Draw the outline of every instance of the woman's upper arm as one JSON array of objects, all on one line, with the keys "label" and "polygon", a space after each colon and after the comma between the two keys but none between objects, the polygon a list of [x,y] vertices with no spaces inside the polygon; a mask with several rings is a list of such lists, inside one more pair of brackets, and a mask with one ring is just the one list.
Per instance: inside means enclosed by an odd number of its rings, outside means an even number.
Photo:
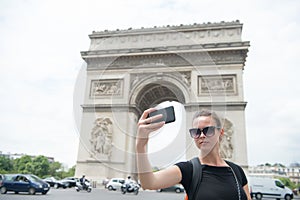
[{"label": "woman's upper arm", "polygon": [[154,173],[154,180],[153,185],[149,188],[147,189],[152,189],[154,190],[169,187],[174,185],[180,183],[182,176],[180,168],[177,166],[175,165],[159,171],[158,171]]},{"label": "woman's upper arm", "polygon": [[250,195],[248,184],[247,184],[243,186],[243,188],[247,196],[247,199],[250,200],[251,200],[251,196]]}]

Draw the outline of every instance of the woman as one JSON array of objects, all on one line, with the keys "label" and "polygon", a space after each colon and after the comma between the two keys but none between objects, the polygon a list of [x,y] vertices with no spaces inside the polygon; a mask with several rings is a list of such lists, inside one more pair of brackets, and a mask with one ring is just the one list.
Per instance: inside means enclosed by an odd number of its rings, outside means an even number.
[{"label": "woman", "polygon": [[[195,144],[199,148],[200,152],[198,157],[202,165],[202,178],[198,193],[201,195],[201,199],[210,200],[222,199],[227,200],[251,200],[246,177],[242,169],[236,165],[242,175],[242,186],[238,188],[236,176],[231,167],[221,157],[219,151],[221,138],[223,137],[224,133],[219,117],[213,112],[204,109],[203,111],[197,112],[193,118],[192,127],[190,130],[190,134],[194,139]],[[147,154],[147,145],[150,133],[159,129],[164,126],[165,122],[151,123],[162,117],[162,115],[156,115],[147,119],[148,114],[156,110],[157,109],[151,108],[144,111],[138,123],[136,144],[137,158],[137,163],[140,181],[143,188],[153,190],[164,188],[180,183],[183,185],[187,193],[189,192],[191,183],[193,167],[191,161],[177,163],[175,165],[157,172],[153,173],[151,167]]]}]

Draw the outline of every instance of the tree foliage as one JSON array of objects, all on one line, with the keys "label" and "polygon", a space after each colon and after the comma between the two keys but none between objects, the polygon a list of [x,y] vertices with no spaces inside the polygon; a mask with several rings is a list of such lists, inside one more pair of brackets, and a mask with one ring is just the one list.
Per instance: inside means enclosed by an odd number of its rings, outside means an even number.
[{"label": "tree foliage", "polygon": [[14,160],[13,161],[13,170],[14,168],[13,172],[20,173],[25,173],[23,174],[30,173],[32,170],[32,158],[30,156],[26,155],[24,156],[20,157],[22,158],[18,158]]},{"label": "tree foliage", "polygon": [[27,155],[25,155],[20,158],[15,159],[11,159],[4,156],[0,156],[0,172],[1,174],[12,173],[33,174],[34,174],[42,178],[46,177],[51,176],[55,177],[59,179],[71,176],[74,176],[75,172],[75,166],[74,166],[67,171],[65,171],[62,164],[58,162],[50,162],[47,158],[47,157],[41,155],[36,157],[32,157]]},{"label": "tree foliage", "polygon": [[278,178],[283,184],[291,189],[295,188],[297,186],[288,178],[278,177]]},{"label": "tree foliage", "polygon": [[13,163],[12,160],[4,156],[0,156],[0,173],[6,173],[10,171],[13,167]]}]

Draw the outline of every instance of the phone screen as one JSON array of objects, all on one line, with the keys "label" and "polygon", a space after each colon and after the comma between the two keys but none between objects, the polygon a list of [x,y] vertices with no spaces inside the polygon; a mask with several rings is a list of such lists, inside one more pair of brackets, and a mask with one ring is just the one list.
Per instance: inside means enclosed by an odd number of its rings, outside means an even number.
[{"label": "phone screen", "polygon": [[166,125],[168,123],[174,122],[175,120],[175,115],[174,108],[175,107],[172,106],[168,107],[154,111],[150,113],[149,113],[148,117],[150,117],[160,114],[164,115],[163,116],[163,117],[157,120],[152,122],[153,123],[162,122],[160,121],[165,121]]}]

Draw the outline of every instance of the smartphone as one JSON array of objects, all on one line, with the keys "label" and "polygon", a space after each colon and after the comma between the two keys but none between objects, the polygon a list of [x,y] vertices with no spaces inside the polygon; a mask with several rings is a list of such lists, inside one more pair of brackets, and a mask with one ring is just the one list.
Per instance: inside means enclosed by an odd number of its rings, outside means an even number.
[{"label": "smartphone", "polygon": [[174,108],[175,107],[172,106],[168,107],[154,111],[150,113],[149,114],[147,118],[150,117],[160,114],[164,115],[163,116],[163,117],[159,119],[152,122],[153,123],[162,122],[160,121],[165,121],[166,125],[168,123],[174,122],[175,120],[175,115]]}]

